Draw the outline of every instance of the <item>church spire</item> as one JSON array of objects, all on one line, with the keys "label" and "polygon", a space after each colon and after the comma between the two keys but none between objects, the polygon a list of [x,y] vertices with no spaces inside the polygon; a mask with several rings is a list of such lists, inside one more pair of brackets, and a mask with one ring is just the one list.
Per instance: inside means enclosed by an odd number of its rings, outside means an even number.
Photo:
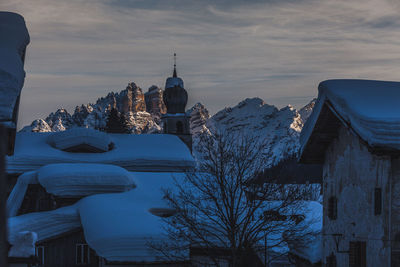
[{"label": "church spire", "polygon": [[176,78],[177,77],[176,64],[176,53],[174,53],[174,66],[173,77]]}]

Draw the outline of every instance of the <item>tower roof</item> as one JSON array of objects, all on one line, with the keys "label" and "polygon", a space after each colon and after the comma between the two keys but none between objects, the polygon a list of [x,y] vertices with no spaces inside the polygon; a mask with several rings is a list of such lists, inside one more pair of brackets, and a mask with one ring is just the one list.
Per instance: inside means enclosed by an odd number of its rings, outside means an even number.
[{"label": "tower roof", "polygon": [[176,63],[176,53],[174,53],[174,66],[173,77],[176,78],[177,78]]},{"label": "tower roof", "polygon": [[174,53],[174,66],[173,75],[172,77],[168,77],[166,81],[165,89],[170,88],[177,86],[183,88],[184,88],[184,84],[182,79],[181,78],[177,76],[176,63],[176,53]]}]

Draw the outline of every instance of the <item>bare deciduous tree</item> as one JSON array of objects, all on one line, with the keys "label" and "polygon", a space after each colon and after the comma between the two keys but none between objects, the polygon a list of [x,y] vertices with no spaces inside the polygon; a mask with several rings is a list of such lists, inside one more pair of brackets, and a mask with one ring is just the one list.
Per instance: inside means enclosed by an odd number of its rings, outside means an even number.
[{"label": "bare deciduous tree", "polygon": [[166,198],[172,207],[177,211],[176,215],[165,219],[169,238],[167,243],[150,244],[153,248],[163,252],[165,256],[172,257],[179,255],[191,248],[201,252],[204,257],[198,259],[212,262],[216,267],[224,263],[230,266],[255,266],[264,262],[263,257],[260,261],[256,252],[259,247],[264,245],[266,235],[269,248],[283,246],[282,232],[285,232],[285,240],[292,239],[304,240],[305,231],[298,226],[302,217],[296,217],[296,206],[304,193],[304,188],[298,191],[296,187],[285,187],[285,194],[281,194],[283,186],[276,184],[266,184],[262,187],[250,185],[249,181],[265,167],[266,158],[264,156],[265,143],[256,138],[241,134],[219,133],[212,135],[203,135],[200,140],[198,150],[201,156],[197,169],[186,174],[185,181],[180,181],[176,183],[177,190],[173,192],[166,192]]}]

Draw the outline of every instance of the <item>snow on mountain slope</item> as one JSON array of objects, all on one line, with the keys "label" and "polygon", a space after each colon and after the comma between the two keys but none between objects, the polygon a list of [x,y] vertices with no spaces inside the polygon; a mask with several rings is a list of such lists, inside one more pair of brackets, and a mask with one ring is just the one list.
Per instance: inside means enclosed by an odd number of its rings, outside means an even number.
[{"label": "snow on mountain slope", "polygon": [[[299,136],[304,124],[303,120],[299,111],[289,105],[289,106],[279,109],[272,105],[269,105],[259,98],[248,98],[231,108],[225,108],[207,120],[206,125],[210,132],[217,130],[222,131],[235,132],[256,137],[260,140],[267,142],[267,147],[264,153],[268,159],[267,163],[267,167],[277,164],[281,160],[297,152],[299,148]],[[307,108],[312,107],[308,103]],[[304,110],[303,114],[307,114]]]}]

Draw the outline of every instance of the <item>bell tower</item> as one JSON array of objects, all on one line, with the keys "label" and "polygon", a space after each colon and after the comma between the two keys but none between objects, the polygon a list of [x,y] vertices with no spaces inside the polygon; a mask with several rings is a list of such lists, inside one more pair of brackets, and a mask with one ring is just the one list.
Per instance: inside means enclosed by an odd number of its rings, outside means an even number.
[{"label": "bell tower", "polygon": [[164,129],[164,133],[177,135],[189,148],[192,151],[192,137],[190,131],[190,117],[185,112],[186,105],[188,100],[188,96],[187,92],[184,88],[184,84],[182,79],[177,76],[176,63],[176,53],[174,53],[174,68],[172,77],[167,78],[165,88],[163,95],[163,100],[166,106],[167,110],[166,114],[162,116],[163,125]]}]

